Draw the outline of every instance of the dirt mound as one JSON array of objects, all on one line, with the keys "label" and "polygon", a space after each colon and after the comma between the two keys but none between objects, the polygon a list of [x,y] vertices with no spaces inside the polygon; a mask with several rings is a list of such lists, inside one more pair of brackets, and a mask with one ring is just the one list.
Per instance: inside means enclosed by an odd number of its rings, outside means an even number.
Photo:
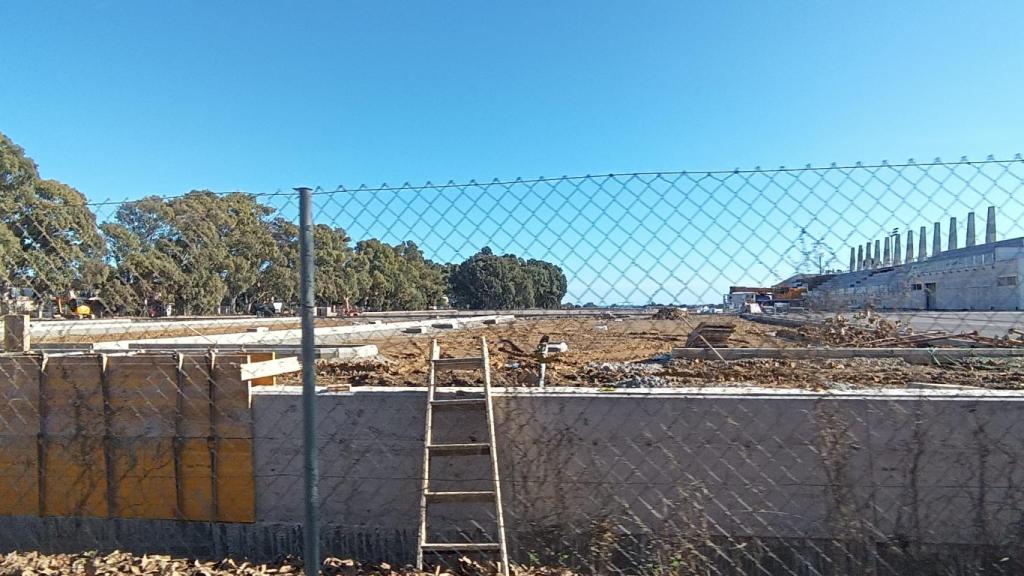
[{"label": "dirt mound", "polygon": [[686,319],[688,315],[686,311],[680,308],[668,307],[660,308],[652,317],[653,320],[681,320]]}]

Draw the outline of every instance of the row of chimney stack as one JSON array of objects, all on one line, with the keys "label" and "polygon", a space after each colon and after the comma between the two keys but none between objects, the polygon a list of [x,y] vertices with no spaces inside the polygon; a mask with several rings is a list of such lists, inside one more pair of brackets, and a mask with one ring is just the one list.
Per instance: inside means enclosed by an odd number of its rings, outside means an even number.
[{"label": "row of chimney stack", "polygon": [[[926,227],[922,225],[915,258],[914,231],[908,229],[905,256],[901,246],[901,234],[897,232],[885,238],[884,243],[879,240],[874,240],[873,252],[871,240],[864,245],[850,248],[850,272],[897,266],[927,259]],[[986,225],[985,244],[996,243],[996,215],[995,206],[988,208]],[[966,247],[976,246],[975,212],[969,212],[967,220]],[[958,250],[957,221],[956,217],[950,217],[947,251]],[[936,222],[934,225],[931,257],[936,257],[942,252],[940,223]]]}]

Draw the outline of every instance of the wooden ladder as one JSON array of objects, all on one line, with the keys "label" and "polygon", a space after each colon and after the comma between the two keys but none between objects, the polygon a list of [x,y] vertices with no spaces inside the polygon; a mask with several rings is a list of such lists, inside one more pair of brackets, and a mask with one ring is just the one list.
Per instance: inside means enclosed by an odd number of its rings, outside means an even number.
[{"label": "wooden ladder", "polygon": [[[501,573],[508,576],[509,570],[500,487],[499,471],[496,448],[488,348],[486,338],[481,338],[482,355],[478,357],[440,358],[440,349],[436,340],[432,341],[429,353],[429,374],[424,443],[424,456],[418,545],[416,568],[423,571],[425,553],[493,552],[499,555]],[[427,524],[428,508],[432,503],[493,503],[497,528],[497,542],[434,543],[427,542]],[[432,491],[430,487],[430,470],[431,458],[438,455],[453,456],[490,455],[493,488],[489,491]],[[433,438],[433,420],[435,410],[445,412],[483,411],[486,415],[487,443],[435,444]],[[436,376],[439,371],[483,371],[483,398],[436,399]]]}]

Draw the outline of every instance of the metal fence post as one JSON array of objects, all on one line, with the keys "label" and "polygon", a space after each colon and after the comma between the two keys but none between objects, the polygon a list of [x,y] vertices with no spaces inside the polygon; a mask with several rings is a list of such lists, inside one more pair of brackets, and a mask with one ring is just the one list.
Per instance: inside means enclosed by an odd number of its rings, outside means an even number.
[{"label": "metal fence post", "polygon": [[306,575],[320,574],[319,524],[318,462],[315,432],[315,386],[314,283],[315,269],[312,206],[312,190],[307,187],[295,188],[300,197],[300,276],[302,371],[302,417],[305,507],[304,526],[304,561]]}]

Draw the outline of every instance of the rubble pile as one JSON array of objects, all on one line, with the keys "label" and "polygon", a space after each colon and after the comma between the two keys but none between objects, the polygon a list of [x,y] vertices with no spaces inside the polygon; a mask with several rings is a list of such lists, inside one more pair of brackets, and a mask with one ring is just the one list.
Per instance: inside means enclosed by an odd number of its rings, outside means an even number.
[{"label": "rubble pile", "polygon": [[653,320],[681,320],[686,319],[688,315],[686,311],[679,308],[669,307],[665,307],[659,309],[652,317]]}]

